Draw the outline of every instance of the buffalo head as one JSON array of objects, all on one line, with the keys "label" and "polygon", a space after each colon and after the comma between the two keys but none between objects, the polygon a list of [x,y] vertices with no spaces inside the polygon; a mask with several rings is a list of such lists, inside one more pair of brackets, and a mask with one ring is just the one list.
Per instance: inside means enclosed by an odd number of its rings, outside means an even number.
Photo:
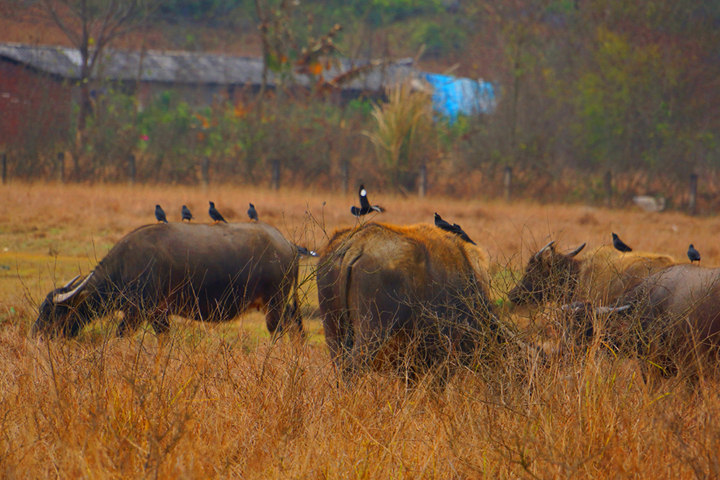
[{"label": "buffalo head", "polygon": [[556,252],[553,240],[532,256],[528,262],[523,277],[513,289],[508,293],[508,299],[516,305],[531,304],[536,304],[549,300],[557,299],[568,292],[568,288],[573,289],[578,279],[579,267],[574,257],[582,251],[586,244],[584,243],[572,251],[566,254]]},{"label": "buffalo head", "polygon": [[87,297],[86,286],[94,274],[90,273],[83,281],[76,285],[79,275],[65,285],[50,292],[39,308],[39,315],[33,326],[33,335],[46,333],[53,337],[58,334],[70,336],[75,336],[87,322],[89,317],[86,304],[83,300]]}]

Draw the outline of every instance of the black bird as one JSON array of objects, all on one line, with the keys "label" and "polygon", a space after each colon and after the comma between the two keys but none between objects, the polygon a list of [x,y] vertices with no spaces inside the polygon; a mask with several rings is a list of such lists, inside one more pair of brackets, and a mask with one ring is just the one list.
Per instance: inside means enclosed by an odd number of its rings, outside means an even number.
[{"label": "black bird", "polygon": [[160,205],[156,205],[155,210],[155,215],[158,223],[168,223],[165,212],[163,210]]},{"label": "black bird", "polygon": [[249,207],[250,207],[247,212],[250,219],[252,220],[259,221],[258,214],[253,204],[249,202]]},{"label": "black bird", "polygon": [[691,262],[691,265],[694,261],[698,261],[699,264],[701,260],[701,256],[699,252],[695,249],[693,244],[690,244],[687,253],[687,255]]},{"label": "black bird", "polygon": [[613,244],[614,248],[619,251],[622,252],[631,252],[633,248],[631,248],[627,245],[619,238],[617,234],[613,233],[612,232]]},{"label": "black bird", "polygon": [[295,247],[301,255],[315,257],[319,256],[318,255],[315,251],[307,250],[309,249],[296,245],[295,246]]},{"label": "black bird", "polygon": [[182,217],[181,222],[185,220],[189,221],[193,219],[194,219],[190,210],[184,205],[182,207],[181,213]]},{"label": "black bird", "polygon": [[209,214],[211,218],[213,221],[213,225],[218,224],[216,223],[222,222],[227,223],[227,222],[223,217],[217,210],[215,206],[214,202],[210,201],[209,204],[210,205],[209,210]]},{"label": "black bird", "polygon": [[351,212],[354,216],[358,217],[363,216],[373,211],[378,212],[383,212],[386,210],[381,207],[376,205],[371,206],[367,198],[367,192],[364,187],[364,185],[360,185],[359,191],[360,203],[361,207],[359,209],[353,205],[351,208]]},{"label": "black bird", "polygon": [[443,219],[442,218],[438,213],[434,213],[434,220],[435,226],[436,226],[442,229],[451,232],[455,233],[454,232],[452,225]]},{"label": "black bird", "polygon": [[465,241],[474,245],[478,245],[474,242],[470,238],[458,224],[453,223],[452,225],[443,219],[439,214],[435,213],[434,218],[435,225],[443,230],[453,233],[461,237],[461,239]]}]

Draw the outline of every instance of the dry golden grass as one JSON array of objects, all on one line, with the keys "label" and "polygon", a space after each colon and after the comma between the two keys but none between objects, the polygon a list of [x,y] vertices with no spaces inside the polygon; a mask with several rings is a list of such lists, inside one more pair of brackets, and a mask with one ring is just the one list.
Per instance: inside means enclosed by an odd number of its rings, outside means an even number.
[{"label": "dry golden grass", "polygon": [[[154,204],[162,204],[172,222],[178,220],[180,205],[187,204],[199,220],[206,221],[207,201],[212,199],[229,220],[244,221],[248,202],[254,202],[262,219],[277,226],[294,242],[314,248],[323,245],[326,230],[355,223],[348,210],[356,197],[297,191],[273,192],[255,188],[212,187],[209,191],[184,187],[65,186],[16,184],[0,188],[0,422],[0,476],[7,478],[207,478],[516,478],[618,478],[716,478],[720,476],[720,401],[716,378],[703,378],[693,385],[672,377],[643,383],[636,362],[614,358],[597,341],[586,350],[565,352],[544,364],[517,352],[476,372],[461,371],[442,392],[424,385],[408,390],[402,382],[378,374],[364,375],[351,386],[338,385],[316,319],[307,323],[315,336],[302,346],[285,340],[270,346],[258,313],[221,326],[175,321],[170,332],[158,338],[144,329],[130,338],[116,338],[100,325],[90,328],[76,340],[40,341],[27,336],[39,302],[53,285],[91,268],[115,242],[137,226],[154,221]],[[462,225],[471,237],[490,251],[495,278],[507,278],[506,271],[519,268],[528,252],[556,237],[568,248],[587,241],[590,248],[608,242],[613,230],[636,249],[663,252],[684,260],[688,243],[694,243],[709,266],[717,265],[720,253],[712,240],[720,229],[720,220],[669,213],[657,215],[580,207],[470,202],[433,198],[422,200],[388,196],[370,189],[370,201],[388,207],[381,220],[401,224],[431,221],[434,210]],[[306,301],[318,304],[309,281]],[[318,223],[305,217],[308,210]]]}]

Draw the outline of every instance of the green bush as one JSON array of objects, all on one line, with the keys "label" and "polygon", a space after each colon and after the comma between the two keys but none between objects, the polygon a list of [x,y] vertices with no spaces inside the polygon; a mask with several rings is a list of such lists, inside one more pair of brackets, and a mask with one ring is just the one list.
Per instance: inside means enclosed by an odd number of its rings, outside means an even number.
[{"label": "green bush", "polygon": [[417,28],[412,35],[412,43],[417,47],[425,44],[425,55],[432,57],[442,57],[455,52],[462,50],[465,46],[467,39],[467,33],[462,29],[451,26],[440,24],[433,21],[432,22],[424,23]]}]

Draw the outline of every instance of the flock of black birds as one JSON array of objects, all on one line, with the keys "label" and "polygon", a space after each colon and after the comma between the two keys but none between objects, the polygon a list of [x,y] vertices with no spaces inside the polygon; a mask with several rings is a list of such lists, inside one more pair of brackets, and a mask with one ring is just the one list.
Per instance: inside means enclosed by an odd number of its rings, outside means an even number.
[{"label": "flock of black birds", "polygon": [[[632,248],[623,242],[616,233],[612,233],[613,245],[615,249],[623,253],[632,252]],[[696,260],[699,264],[701,260],[701,256],[699,252],[695,249],[693,244],[690,244],[687,253],[689,259],[693,264]]]},{"label": "flock of black birds", "polygon": [[[351,213],[355,216],[359,218],[372,212],[382,213],[386,210],[382,207],[377,205],[371,205],[367,197],[367,191],[362,183],[359,189],[360,209],[353,205],[351,208]],[[458,224],[451,224],[442,219],[438,213],[434,213],[434,218],[435,226],[441,229],[457,235],[463,240],[474,245],[477,245],[463,230]]]},{"label": "flock of black birds", "polygon": [[[210,201],[208,213],[210,217],[213,221],[212,225],[215,225],[221,222],[228,223],[216,208],[214,202]],[[158,223],[169,223],[164,211],[160,205],[156,205],[155,210],[155,216]],[[183,204],[181,211],[181,222],[187,221],[189,222],[195,218],[187,206]],[[318,254],[314,251],[308,249],[297,245],[293,245],[301,255],[316,257]],[[259,221],[258,213],[253,204],[249,203],[248,215],[251,221]]]},{"label": "flock of black birds", "polygon": [[[372,212],[381,213],[387,211],[383,207],[376,205],[371,205],[367,197],[367,191],[362,183],[359,189],[360,208],[353,206],[351,208],[351,213],[359,219],[359,218]],[[459,236],[464,241],[474,245],[477,245],[457,223],[451,224],[445,220],[436,212],[434,215],[434,223],[436,227]],[[614,249],[624,253],[632,252],[632,248],[623,242],[616,233],[612,232],[612,236]],[[214,202],[209,201],[209,215],[213,221],[213,225],[223,222],[228,223],[216,208]],[[700,263],[701,257],[700,253],[695,249],[693,244],[690,244],[687,255],[692,264],[696,261]],[[156,205],[155,210],[155,217],[159,223],[168,223],[165,212],[160,205]],[[189,222],[194,219],[193,214],[184,204],[181,211],[182,221],[186,220]],[[259,221],[258,212],[253,204],[249,202],[248,217],[253,221]],[[309,256],[318,256],[315,252],[299,246],[295,245],[299,253]]]},{"label": "flock of black birds", "polygon": [[[208,212],[210,217],[213,221],[213,225],[217,224],[221,222],[228,223],[219,212],[216,208],[214,202],[210,201],[209,204],[209,208]],[[158,223],[168,223],[166,215],[164,211],[160,205],[156,205],[155,210],[155,216]],[[195,218],[187,206],[183,204],[181,211],[181,222],[187,221],[189,222]],[[253,204],[251,202],[249,205],[248,215],[251,220],[259,221],[258,214]]]},{"label": "flock of black birds", "polygon": [[[359,192],[360,203],[361,207],[351,206],[351,213],[358,218],[372,212],[384,212],[385,209],[377,205],[371,206],[367,196],[367,191],[363,185],[360,185]],[[457,223],[451,224],[443,219],[436,211],[434,217],[435,226],[441,229],[452,233],[459,236],[463,240],[474,245],[477,245]],[[616,233],[612,233],[613,245],[615,249],[623,253],[632,252],[632,248],[623,242]],[[701,258],[700,254],[691,243],[687,252],[688,257],[693,264],[696,260],[699,264]]]}]

